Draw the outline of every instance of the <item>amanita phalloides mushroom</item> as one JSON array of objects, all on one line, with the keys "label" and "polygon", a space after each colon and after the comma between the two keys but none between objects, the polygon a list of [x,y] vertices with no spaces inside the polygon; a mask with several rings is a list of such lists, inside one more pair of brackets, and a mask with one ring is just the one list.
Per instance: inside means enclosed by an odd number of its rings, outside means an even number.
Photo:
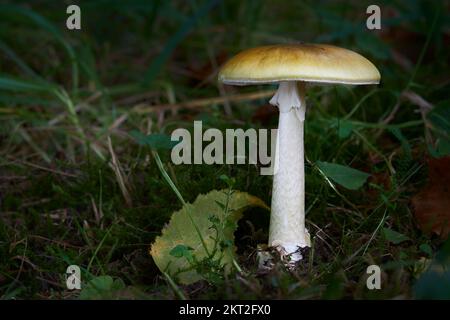
[{"label": "amanita phalloides mushroom", "polygon": [[275,83],[279,83],[278,90],[269,102],[279,108],[279,119],[276,154],[278,166],[274,173],[273,181],[270,224],[269,231],[269,246],[276,248],[290,265],[302,259],[301,248],[310,247],[310,236],[305,226],[305,187],[304,164],[304,124],[306,108],[305,101],[305,83],[362,85],[379,84],[380,74],[376,67],[368,60],[356,52],[335,46],[319,44],[302,44],[264,46],[250,49],[241,52],[229,60],[221,69],[219,75],[219,81],[231,85],[251,85]]}]

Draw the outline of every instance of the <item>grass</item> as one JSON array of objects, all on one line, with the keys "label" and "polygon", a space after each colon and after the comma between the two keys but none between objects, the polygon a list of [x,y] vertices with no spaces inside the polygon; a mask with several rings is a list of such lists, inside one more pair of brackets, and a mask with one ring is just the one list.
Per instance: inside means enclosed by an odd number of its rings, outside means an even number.
[{"label": "grass", "polygon": [[[442,243],[440,239],[423,234],[416,226],[409,199],[425,184],[427,176],[425,160],[434,134],[418,110],[417,100],[405,98],[405,91],[413,92],[433,105],[448,99],[448,26],[443,3],[419,1],[381,3],[384,32],[369,32],[365,27],[365,9],[369,3],[308,1],[280,5],[274,1],[151,1],[79,1],[82,11],[82,31],[65,30],[65,7],[61,2],[42,1],[7,1],[0,8],[0,298],[44,299],[77,298],[78,292],[66,290],[64,274],[68,265],[75,264],[82,268],[84,281],[103,275],[119,279],[110,298],[158,298],[333,299],[348,298],[359,299],[412,298],[423,258],[431,259]],[[200,194],[227,186],[219,177],[224,174],[235,179],[235,189],[245,191],[270,203],[271,178],[259,175],[258,168],[248,165],[172,165],[168,151],[159,151],[160,163],[130,136],[132,131],[170,134],[176,127],[192,128],[193,120],[202,120],[204,128],[276,128],[278,118],[270,110],[266,116],[258,111],[269,101],[263,94],[274,87],[225,88],[216,82],[217,68],[233,54],[252,45],[298,41],[327,42],[354,49],[371,59],[382,73],[382,84],[378,87],[349,87],[327,86],[310,88],[308,95],[309,108],[305,128],[307,225],[315,240],[304,266],[297,273],[289,273],[278,265],[270,274],[260,275],[256,269],[255,253],[257,245],[267,241],[269,216],[257,208],[246,213],[235,235],[242,272],[227,276],[222,284],[202,282],[189,286],[180,286],[167,274],[159,273],[147,250],[172,213],[181,207],[179,197],[190,203]],[[343,164],[372,174],[369,182],[361,189],[351,192],[326,179],[316,165],[317,160]],[[365,285],[366,267],[376,263],[383,269],[382,290],[368,291]],[[409,240],[395,244],[383,235],[384,227],[407,236]],[[163,165],[180,194],[176,195],[159,169]],[[431,255],[422,249],[424,244],[432,249]],[[342,130],[345,125],[351,129],[347,135]],[[229,100],[221,97],[225,94],[234,95]]]}]

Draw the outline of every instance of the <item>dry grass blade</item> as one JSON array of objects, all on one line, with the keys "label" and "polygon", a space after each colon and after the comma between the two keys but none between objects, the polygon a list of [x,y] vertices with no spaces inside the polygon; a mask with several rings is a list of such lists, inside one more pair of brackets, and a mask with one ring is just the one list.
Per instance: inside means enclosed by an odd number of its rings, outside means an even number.
[{"label": "dry grass blade", "polygon": [[103,218],[103,213],[100,203],[98,207],[98,208],[92,195],[90,195],[92,206],[94,213],[96,223],[100,226],[101,229],[103,229],[103,225],[101,222]]},{"label": "dry grass blade", "polygon": [[29,235],[29,238],[48,242],[58,244],[56,245],[61,246],[64,248],[68,247],[77,249],[81,249],[84,247],[80,246],[74,245],[64,241],[60,241],[52,239],[47,238],[39,235]]},{"label": "dry grass blade", "polygon": [[45,171],[53,173],[59,175],[70,177],[77,177],[77,175],[75,174],[70,173],[46,167],[32,163],[22,160],[14,159],[13,157],[9,156],[7,156],[7,158],[12,160],[13,162],[10,164],[16,163],[21,164]]},{"label": "dry grass blade", "polygon": [[[93,102],[102,96],[102,92],[98,91],[97,91],[85,100],[80,103],[74,107],[74,111],[77,113],[84,108],[88,107],[91,102]],[[69,113],[70,112],[66,111],[60,114],[59,114],[48,122],[48,126],[53,126],[57,124],[63,120],[68,116],[69,116]]]},{"label": "dry grass blade", "polygon": [[46,152],[39,146],[35,143],[31,137],[24,129],[20,128],[19,128],[18,132],[22,137],[31,147],[34,151],[40,155],[45,162],[49,164],[50,163],[52,162],[50,158]]},{"label": "dry grass blade", "polygon": [[275,90],[271,90],[267,91],[257,92],[242,94],[228,95],[224,96],[209,98],[201,99],[197,99],[189,101],[172,104],[163,104],[150,106],[145,104],[138,105],[133,108],[133,112],[141,114],[149,113],[154,112],[157,110],[178,109],[183,108],[190,109],[194,109],[204,107],[213,104],[222,104],[228,102],[237,102],[242,101],[255,100],[270,97],[274,94]]},{"label": "dry grass blade", "polygon": [[120,167],[120,164],[113,149],[111,139],[112,138],[108,137],[108,148],[111,155],[111,161],[109,165],[113,170],[114,172],[120,188],[121,190],[127,206],[131,207],[132,205],[132,200],[127,186],[129,185],[127,180],[122,171]]}]

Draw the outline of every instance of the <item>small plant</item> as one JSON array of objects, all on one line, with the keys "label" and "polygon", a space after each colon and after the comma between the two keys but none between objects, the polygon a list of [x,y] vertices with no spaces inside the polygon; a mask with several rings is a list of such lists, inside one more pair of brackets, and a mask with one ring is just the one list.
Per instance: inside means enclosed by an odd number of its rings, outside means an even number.
[{"label": "small plant", "polygon": [[[227,184],[228,188],[225,192],[226,196],[225,204],[215,199],[216,204],[222,209],[221,215],[217,215],[213,213],[209,215],[208,219],[211,224],[209,228],[214,231],[214,235],[209,236],[213,243],[213,248],[205,257],[200,260],[191,252],[195,249],[188,246],[182,245],[178,245],[170,251],[170,255],[179,258],[185,258],[193,270],[202,275],[204,279],[210,283],[217,285],[222,284],[226,270],[223,261],[226,258],[227,252],[234,250],[234,240],[227,238],[227,230],[235,228],[235,223],[229,208],[230,201],[234,192],[233,187],[236,180],[225,175],[219,177]],[[233,266],[239,271],[241,270],[234,257],[232,259]],[[178,273],[183,272],[181,269]]]}]

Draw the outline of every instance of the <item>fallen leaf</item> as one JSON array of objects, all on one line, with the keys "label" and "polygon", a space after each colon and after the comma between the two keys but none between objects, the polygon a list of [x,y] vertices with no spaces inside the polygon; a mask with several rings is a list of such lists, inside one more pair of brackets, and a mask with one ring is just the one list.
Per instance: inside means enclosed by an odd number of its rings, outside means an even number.
[{"label": "fallen leaf", "polygon": [[432,232],[440,236],[444,239],[448,237],[450,230],[450,156],[440,158],[430,158],[428,161],[428,182],[422,190],[412,198],[412,202],[414,209],[415,217],[420,228],[423,232],[428,233]]},{"label": "fallen leaf", "polygon": [[220,191],[214,190],[207,194],[198,196],[192,204],[188,204],[179,211],[174,212],[169,223],[163,230],[161,236],[157,237],[151,248],[150,254],[161,271],[177,277],[182,284],[190,284],[202,279],[198,273],[190,267],[190,262],[194,256],[198,262],[206,257],[206,253],[196,230],[189,217],[189,213],[202,236],[209,252],[213,250],[215,243],[216,231],[211,227],[213,220],[224,222],[224,229],[220,241],[231,244],[223,252],[218,251],[213,258],[218,258],[222,252],[221,264],[226,270],[230,271],[235,252],[234,239],[234,233],[237,228],[237,223],[242,216],[243,211],[248,207],[255,206],[269,209],[262,200],[243,192],[234,191],[229,199],[227,216],[224,209],[227,199],[227,190]]}]

